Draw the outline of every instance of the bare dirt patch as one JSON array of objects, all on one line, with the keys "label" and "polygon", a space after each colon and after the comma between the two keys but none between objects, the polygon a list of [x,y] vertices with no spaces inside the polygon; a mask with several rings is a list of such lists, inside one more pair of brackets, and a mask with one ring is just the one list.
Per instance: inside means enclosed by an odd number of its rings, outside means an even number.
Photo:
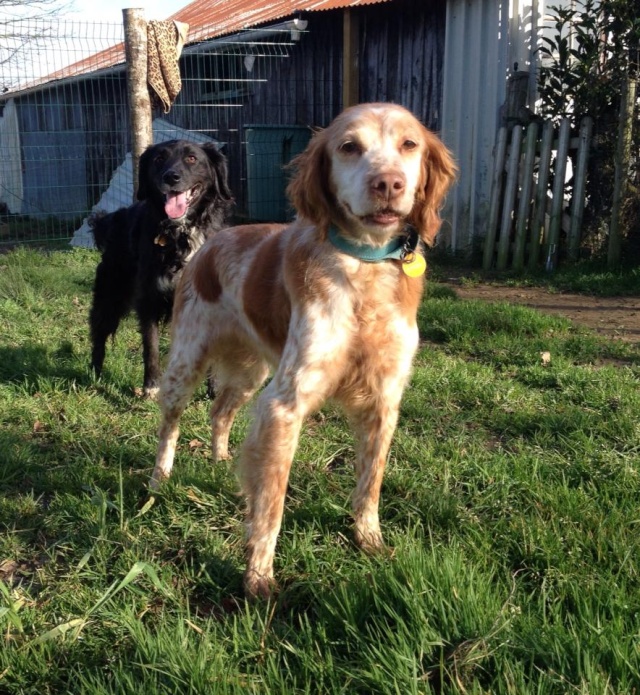
[{"label": "bare dirt patch", "polygon": [[634,343],[640,342],[640,297],[598,297],[578,294],[553,292],[540,287],[515,287],[494,283],[464,283],[457,279],[451,279],[442,283],[452,288],[461,299],[473,299],[494,302],[502,301],[525,305],[544,312],[561,315],[579,324],[584,325],[605,336]]}]

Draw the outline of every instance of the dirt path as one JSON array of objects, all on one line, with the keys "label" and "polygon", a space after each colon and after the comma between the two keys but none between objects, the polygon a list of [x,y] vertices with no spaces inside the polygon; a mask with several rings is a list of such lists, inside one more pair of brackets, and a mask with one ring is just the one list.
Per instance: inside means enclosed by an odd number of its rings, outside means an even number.
[{"label": "dirt path", "polygon": [[640,297],[596,297],[577,294],[549,292],[543,288],[529,287],[511,287],[495,284],[462,284],[458,281],[453,280],[441,283],[451,287],[461,299],[475,299],[495,302],[504,301],[525,305],[549,313],[559,314],[579,324],[585,325],[604,335],[631,342],[640,342]]}]

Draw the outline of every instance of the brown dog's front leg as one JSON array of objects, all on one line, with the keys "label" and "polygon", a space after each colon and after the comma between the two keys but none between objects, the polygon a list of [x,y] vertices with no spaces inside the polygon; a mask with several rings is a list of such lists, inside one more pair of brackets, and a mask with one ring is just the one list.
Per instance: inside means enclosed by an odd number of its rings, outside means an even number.
[{"label": "brown dog's front leg", "polygon": [[386,462],[392,438],[398,418],[398,404],[394,403],[394,399],[388,395],[386,399],[379,398],[368,408],[349,413],[356,438],[356,457],[355,466],[357,482],[352,501],[353,513],[355,525],[355,541],[364,550],[373,551],[384,547],[379,520],[379,499]]},{"label": "brown dog's front leg", "polygon": [[244,576],[244,589],[248,598],[269,598],[274,586],[273,565],[276,542],[281,525],[285,498],[291,464],[298,441],[303,415],[292,407],[270,396],[267,389],[257,403],[256,419],[243,447],[239,470],[247,507],[247,564]]}]

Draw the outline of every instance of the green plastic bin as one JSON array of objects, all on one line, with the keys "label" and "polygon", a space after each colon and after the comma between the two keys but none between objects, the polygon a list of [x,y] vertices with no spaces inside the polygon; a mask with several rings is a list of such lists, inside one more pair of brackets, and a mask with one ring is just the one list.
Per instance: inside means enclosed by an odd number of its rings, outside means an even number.
[{"label": "green plastic bin", "polygon": [[287,200],[285,191],[289,175],[284,169],[292,158],[304,150],[311,136],[311,130],[307,126],[250,125],[245,127],[247,182],[247,214],[252,221],[268,221],[283,222],[292,219],[293,213]]}]

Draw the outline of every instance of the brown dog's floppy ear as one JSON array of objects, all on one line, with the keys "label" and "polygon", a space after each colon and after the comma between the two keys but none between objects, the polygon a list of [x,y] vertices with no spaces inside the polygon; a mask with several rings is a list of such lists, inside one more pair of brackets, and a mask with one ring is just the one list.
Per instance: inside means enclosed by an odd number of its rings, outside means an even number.
[{"label": "brown dog's floppy ear", "polygon": [[424,242],[428,245],[432,245],[439,230],[442,221],[439,214],[448,191],[455,179],[458,170],[451,153],[438,137],[433,133],[425,128],[427,145],[422,164],[421,180],[419,185],[415,204],[409,220],[415,226]]},{"label": "brown dog's floppy ear", "polygon": [[329,187],[330,166],[326,148],[326,139],[325,131],[321,130],[315,132],[305,150],[294,158],[288,166],[295,172],[287,187],[287,194],[297,214],[315,224],[321,229],[326,229],[330,221],[330,208],[331,193]]}]

